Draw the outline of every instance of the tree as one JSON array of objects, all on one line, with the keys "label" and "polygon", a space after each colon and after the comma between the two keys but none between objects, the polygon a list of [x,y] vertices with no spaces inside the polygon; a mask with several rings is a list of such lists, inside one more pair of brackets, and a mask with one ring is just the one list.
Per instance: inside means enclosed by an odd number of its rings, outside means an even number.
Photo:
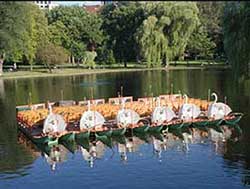
[{"label": "tree", "polygon": [[95,63],[94,59],[96,58],[97,54],[95,51],[86,51],[85,54],[83,63],[85,64],[90,68],[95,68]]},{"label": "tree", "polygon": [[79,61],[83,59],[86,50],[90,49],[94,49],[98,46],[102,44],[103,38],[104,38],[102,30],[100,29],[102,24],[102,19],[96,14],[89,13],[80,7],[64,7],[60,6],[48,12],[47,16],[49,24],[49,30],[51,34],[51,38],[50,39],[54,44],[61,45],[70,52],[72,64],[75,58]]},{"label": "tree", "polygon": [[195,3],[177,2],[179,3],[169,2],[162,2],[158,3],[147,3],[144,5],[142,5],[145,13],[143,14],[148,15],[147,19],[143,21],[142,25],[137,31],[136,35],[136,40],[139,45],[140,52],[141,52],[144,59],[146,59],[148,66],[159,65],[163,63],[167,65],[168,64],[168,60],[172,60],[176,58],[181,59],[183,58],[185,49],[189,38],[196,26],[198,21],[198,11],[197,7]]},{"label": "tree", "polygon": [[43,42],[46,41],[47,32],[47,21],[43,13],[37,6],[32,3],[8,2],[0,2],[0,20],[1,18],[0,27],[0,47],[1,53],[5,53],[5,57],[7,61],[12,62],[21,62],[25,61],[32,65],[35,58],[35,54],[38,46]]},{"label": "tree", "polygon": [[24,54],[25,58],[31,66],[31,71],[33,63],[34,65],[35,55],[39,46],[44,46],[44,44],[48,43],[49,38],[48,27],[48,23],[44,12],[39,9],[36,5],[29,3],[27,3],[27,14],[31,16],[27,17],[27,21],[29,24],[27,28],[28,37],[24,40],[27,42],[24,50]]},{"label": "tree", "polygon": [[188,43],[186,49],[187,54],[189,54],[189,56],[195,59],[199,58],[202,59],[206,59],[213,58],[214,54],[214,50],[216,46],[216,44],[211,40],[213,39],[209,38],[207,33],[204,27],[200,26],[196,28],[190,37],[188,41]]},{"label": "tree", "polygon": [[51,43],[47,43],[42,46],[40,46],[38,50],[36,55],[37,59],[38,62],[43,64],[50,70],[48,71],[52,73],[52,66],[59,64],[65,63],[67,60],[67,54],[66,50],[62,47],[55,45]]},{"label": "tree", "polygon": [[116,5],[113,4],[109,5],[105,5],[101,11],[101,15],[103,19],[102,29],[107,37],[107,48],[113,51],[115,59],[119,62],[135,61],[138,53],[138,47],[135,42],[134,35],[137,29],[141,24],[145,18],[144,16],[144,12],[140,4],[134,3],[119,3]]},{"label": "tree", "polygon": [[163,58],[167,57],[168,49],[168,41],[163,32],[164,27],[170,24],[170,19],[167,17],[162,16],[160,20],[159,20],[154,16],[149,16],[148,19],[144,20],[143,24],[142,25],[138,30],[136,34],[136,39],[139,43],[139,46],[141,50],[141,55],[146,59],[147,65],[148,67],[159,66],[160,66],[163,61]]},{"label": "tree", "polygon": [[1,55],[5,54],[5,60],[8,59],[6,60],[17,62],[21,60],[22,59],[23,51],[22,47],[24,35],[26,34],[25,31],[25,25],[26,23],[24,17],[25,19],[25,13],[23,5],[22,4],[19,8],[19,3],[15,2],[0,2],[0,20],[1,18],[0,27],[0,43]]},{"label": "tree", "polygon": [[236,77],[241,74],[248,75],[250,62],[249,63],[250,57],[250,34],[249,36],[250,28],[250,2],[231,2],[226,4],[224,15],[224,46],[227,57],[229,62],[232,66]]},{"label": "tree", "polygon": [[207,1],[209,2],[197,2],[197,4],[199,11],[199,15],[198,15],[200,20],[201,26],[207,34],[207,36],[210,40],[210,41],[216,45],[214,49],[214,54],[218,56],[222,56],[224,55],[223,38],[223,14],[225,3],[226,2]]}]

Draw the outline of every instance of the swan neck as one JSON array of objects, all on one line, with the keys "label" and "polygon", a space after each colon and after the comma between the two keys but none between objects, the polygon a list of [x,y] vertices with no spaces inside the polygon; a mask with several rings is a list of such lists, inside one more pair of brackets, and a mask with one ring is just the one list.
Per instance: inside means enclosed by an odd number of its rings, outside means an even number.
[{"label": "swan neck", "polygon": [[159,96],[157,99],[157,107],[160,107],[161,106],[161,102]]},{"label": "swan neck", "polygon": [[214,93],[211,95],[214,96],[215,100],[214,98],[214,103],[217,103],[218,98],[216,94]]},{"label": "swan neck", "polygon": [[188,102],[188,98],[186,94],[184,95],[183,96],[185,100],[186,105]]},{"label": "swan neck", "polygon": [[122,102],[122,110],[126,109],[125,108],[125,99],[123,97]]},{"label": "swan neck", "polygon": [[52,111],[52,108],[50,104],[48,106],[50,116],[53,112]]},{"label": "swan neck", "polygon": [[88,111],[90,111],[90,101],[88,99]]}]

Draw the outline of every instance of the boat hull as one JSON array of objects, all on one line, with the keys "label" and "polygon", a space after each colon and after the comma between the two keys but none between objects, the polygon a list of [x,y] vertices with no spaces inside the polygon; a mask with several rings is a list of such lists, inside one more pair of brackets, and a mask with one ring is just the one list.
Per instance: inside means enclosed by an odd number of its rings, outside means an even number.
[{"label": "boat hull", "polygon": [[90,135],[90,131],[85,131],[87,132],[82,132],[75,134],[75,140],[77,144],[78,144],[87,150],[89,150],[90,147],[89,142]]},{"label": "boat hull", "polygon": [[75,133],[73,132],[69,132],[71,133],[68,133],[64,135],[59,138],[59,142],[66,142],[75,141]]},{"label": "boat hull", "polygon": [[210,126],[208,127],[213,126],[218,126],[222,124],[223,120],[224,119],[218,119],[216,120],[208,120],[208,122],[206,126]]},{"label": "boat hull", "polygon": [[139,127],[133,128],[133,132],[138,133],[145,133],[149,130],[149,126],[148,125],[144,125]]},{"label": "boat hull", "polygon": [[203,120],[201,121],[193,122],[192,125],[194,128],[204,127],[207,126],[208,122],[208,120]]},{"label": "boat hull", "polygon": [[234,117],[230,119],[229,117],[229,119],[225,119],[224,121],[226,125],[234,125],[238,123],[241,119],[243,115],[242,113],[234,113],[234,115],[233,113]]},{"label": "boat hull", "polygon": [[112,144],[111,137],[105,136],[107,135],[100,135],[97,133],[95,133],[95,139],[98,141],[100,141],[107,146],[111,148],[112,148]]},{"label": "boat hull", "polygon": [[111,137],[112,133],[112,130],[107,130],[103,131],[99,131],[95,133],[98,134],[100,136],[104,136]]},{"label": "boat hull", "polygon": [[58,143],[58,138],[56,137],[47,136],[35,137],[30,134],[26,129],[20,126],[18,127],[21,132],[34,143],[36,144],[47,145],[57,145]]},{"label": "boat hull", "polygon": [[149,127],[148,132],[153,132],[160,133],[163,128],[163,125],[158,125],[160,126],[155,126],[151,127],[153,126]]},{"label": "boat hull", "polygon": [[122,129],[118,129],[112,130],[112,136],[120,136],[125,134],[126,130],[126,128],[120,128]]}]

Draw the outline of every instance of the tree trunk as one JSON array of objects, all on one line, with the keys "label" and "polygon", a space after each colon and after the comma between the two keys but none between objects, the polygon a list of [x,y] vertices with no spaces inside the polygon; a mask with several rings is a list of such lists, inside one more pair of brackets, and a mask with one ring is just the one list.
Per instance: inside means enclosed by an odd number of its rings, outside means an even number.
[{"label": "tree trunk", "polygon": [[31,63],[30,65],[30,71],[34,70],[33,69],[33,65]]},{"label": "tree trunk", "polygon": [[49,64],[48,66],[49,72],[52,73],[52,70]]},{"label": "tree trunk", "polygon": [[72,65],[76,64],[75,63],[75,59],[73,55],[72,56]]},{"label": "tree trunk", "polygon": [[68,63],[71,63],[71,56],[68,56]]},{"label": "tree trunk", "polygon": [[77,60],[77,66],[79,69],[80,66],[80,62],[78,58]]},{"label": "tree trunk", "polygon": [[124,67],[127,68],[127,63],[128,62],[124,61]]}]

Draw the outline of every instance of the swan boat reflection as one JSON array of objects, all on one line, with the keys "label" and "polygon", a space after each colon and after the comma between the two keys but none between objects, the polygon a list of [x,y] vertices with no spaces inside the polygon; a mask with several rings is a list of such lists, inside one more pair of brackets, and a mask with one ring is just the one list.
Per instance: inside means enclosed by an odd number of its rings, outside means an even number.
[{"label": "swan boat reflection", "polygon": [[[133,133],[129,133],[119,137],[110,137],[110,144],[105,144],[106,141],[97,140],[96,138],[91,138],[87,141],[88,145],[80,145],[75,141],[64,141],[61,143],[52,145],[45,144],[41,145],[35,145],[37,148],[32,147],[32,151],[37,154],[37,151],[41,151],[42,154],[46,161],[50,166],[53,171],[57,169],[57,164],[67,161],[67,155],[71,153],[72,154],[77,155],[81,154],[82,157],[89,167],[94,167],[96,160],[101,159],[105,156],[105,150],[111,149],[115,156],[117,154],[122,162],[126,162],[130,161],[128,153],[136,153],[140,151],[140,145],[151,145],[153,149],[153,155],[157,157],[158,159],[162,159],[162,153],[169,150],[180,150],[185,152],[189,152],[193,144],[202,144],[207,143],[212,144],[213,148],[216,153],[223,153],[224,144],[229,140],[237,141],[241,135],[242,131],[239,125],[230,126],[224,125],[220,126],[220,130],[208,127],[206,129],[202,128],[197,128],[181,129],[177,131],[171,131],[171,132],[166,129],[159,133],[142,133],[135,135]],[[22,143],[24,143],[25,139],[21,139]]]}]

